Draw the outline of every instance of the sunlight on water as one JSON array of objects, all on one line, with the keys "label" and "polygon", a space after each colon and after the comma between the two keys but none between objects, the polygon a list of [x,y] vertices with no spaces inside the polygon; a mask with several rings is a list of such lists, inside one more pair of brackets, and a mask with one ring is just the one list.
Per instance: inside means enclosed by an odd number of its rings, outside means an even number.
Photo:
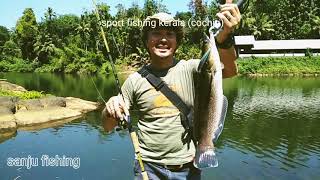
[{"label": "sunlight on water", "polygon": [[254,94],[250,95],[249,92],[243,89],[239,92],[239,95],[235,101],[234,108],[234,118],[240,117],[242,115],[246,115],[251,116],[253,113],[263,111],[265,112],[264,116],[267,116],[277,118],[286,117],[286,113],[297,113],[307,117],[314,118],[319,115],[320,111],[320,91],[313,91],[311,96],[304,96],[301,89],[286,89],[282,90],[278,89],[272,89],[262,88],[255,91]]}]

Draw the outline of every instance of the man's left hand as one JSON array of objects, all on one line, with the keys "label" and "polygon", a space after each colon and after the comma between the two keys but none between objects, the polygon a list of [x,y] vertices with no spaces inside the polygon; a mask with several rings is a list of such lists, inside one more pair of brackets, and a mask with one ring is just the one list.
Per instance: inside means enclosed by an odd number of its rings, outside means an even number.
[{"label": "man's left hand", "polygon": [[217,41],[220,43],[224,42],[224,40],[228,37],[230,33],[234,33],[233,32],[239,24],[241,19],[241,15],[239,10],[237,6],[237,4],[232,4],[232,0],[226,0],[226,4],[222,5],[221,4],[220,11],[217,15],[223,22],[223,28],[222,30],[217,37]]}]

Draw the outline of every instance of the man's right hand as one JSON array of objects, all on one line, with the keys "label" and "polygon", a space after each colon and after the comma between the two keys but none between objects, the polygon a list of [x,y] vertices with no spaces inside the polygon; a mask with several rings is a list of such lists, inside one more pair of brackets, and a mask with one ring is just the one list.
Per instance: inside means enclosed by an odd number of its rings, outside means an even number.
[{"label": "man's right hand", "polygon": [[122,97],[120,96],[114,96],[110,98],[106,104],[105,111],[106,109],[107,114],[108,114],[112,117],[119,120],[123,120],[124,119],[124,115],[129,115],[129,112],[127,108],[126,107],[125,102],[124,102]]},{"label": "man's right hand", "polygon": [[124,116],[129,115],[129,113],[128,109],[127,109],[122,97],[120,96],[114,96],[110,98],[106,104],[106,106],[103,111],[102,114],[103,126],[106,131],[110,131],[116,126],[117,126],[119,120],[124,120]]}]

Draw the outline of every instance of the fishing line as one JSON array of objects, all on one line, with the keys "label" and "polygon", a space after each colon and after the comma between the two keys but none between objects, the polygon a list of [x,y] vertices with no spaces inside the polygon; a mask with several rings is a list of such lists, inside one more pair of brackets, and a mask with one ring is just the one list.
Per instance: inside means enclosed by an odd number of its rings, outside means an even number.
[{"label": "fishing line", "polygon": [[[129,114],[126,114],[125,117],[126,123],[127,121],[128,128],[132,142],[134,149],[136,157],[140,166],[142,179],[144,180],[148,180],[149,179],[143,163],[140,151],[138,138],[136,133],[133,128],[131,123],[131,119]],[[92,0],[93,4],[95,8],[95,13],[100,26],[101,35],[102,35],[104,43],[105,46],[107,51],[108,57],[111,63],[112,71],[114,75],[115,78],[118,91],[121,96],[123,100],[124,103],[125,101],[121,88],[120,84],[115,67],[114,62],[111,55],[107,40],[106,39],[105,33],[103,29],[102,25],[100,22],[100,18],[97,6],[95,0]]]},{"label": "fishing line", "polygon": [[106,105],[106,102],[102,96],[96,85],[96,84],[91,76],[91,80],[98,94],[98,95],[102,100]]}]

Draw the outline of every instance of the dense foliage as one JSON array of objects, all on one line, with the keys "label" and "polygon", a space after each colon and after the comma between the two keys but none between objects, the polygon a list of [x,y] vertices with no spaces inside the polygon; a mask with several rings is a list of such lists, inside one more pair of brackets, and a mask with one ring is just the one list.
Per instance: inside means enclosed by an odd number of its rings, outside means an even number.
[{"label": "dense foliage", "polygon": [[[5,72],[9,71],[24,72],[54,72],[77,73],[104,73],[110,71],[110,64],[106,54],[99,28],[99,24],[103,25],[112,55],[118,65],[140,66],[147,61],[148,54],[143,45],[141,38],[141,26],[126,25],[120,26],[108,26],[107,22],[125,22],[142,21],[147,16],[159,11],[164,12],[168,11],[166,7],[161,0],[146,0],[143,8],[134,3],[127,9],[121,4],[116,5],[117,11],[115,15],[110,15],[110,6],[104,3],[98,5],[100,15],[103,21],[98,22],[93,10],[84,11],[80,17],[70,14],[60,15],[56,15],[53,9],[49,7],[40,22],[36,22],[35,14],[31,8],[26,8],[19,20],[18,20],[14,29],[8,30],[6,27],[0,26],[0,71]],[[298,2],[294,0],[285,0],[281,1],[271,0],[250,0],[249,6],[247,10],[243,15],[243,20],[237,34],[244,35],[254,35],[256,39],[295,39],[316,38],[320,37],[320,0],[303,0]],[[201,37],[205,27],[190,27],[186,26],[184,42],[180,46],[175,57],[179,59],[200,58]],[[208,16],[212,18],[217,11],[217,5],[214,0],[206,4],[199,0],[190,0],[189,6],[190,12],[179,12],[175,15],[186,23],[190,18],[203,20]]]},{"label": "dense foliage", "polygon": [[316,57],[269,57],[259,58],[255,57],[243,59],[238,59],[239,73],[242,74],[272,74],[277,75],[275,74],[284,75],[312,75],[316,74],[320,75],[320,57],[314,56]]}]

